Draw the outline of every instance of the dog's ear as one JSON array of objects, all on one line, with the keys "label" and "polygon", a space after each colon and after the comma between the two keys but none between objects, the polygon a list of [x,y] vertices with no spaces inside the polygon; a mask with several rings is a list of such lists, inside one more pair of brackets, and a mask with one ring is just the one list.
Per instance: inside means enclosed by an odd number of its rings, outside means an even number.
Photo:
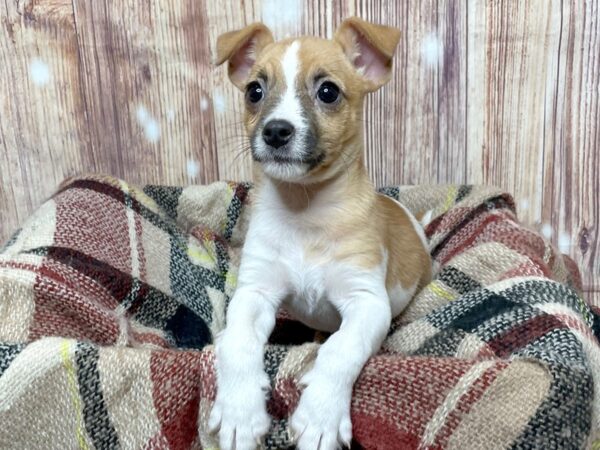
[{"label": "dog's ear", "polygon": [[216,64],[219,65],[228,60],[228,74],[232,82],[241,89],[243,88],[251,69],[257,58],[257,56],[263,48],[274,41],[271,31],[263,23],[253,23],[245,28],[220,35],[217,40],[217,53]]},{"label": "dog's ear", "polygon": [[336,32],[334,38],[342,47],[345,53],[359,73],[366,81],[367,91],[374,91],[387,82],[391,78],[392,59],[400,38],[400,29],[370,23],[356,17],[344,20]]}]

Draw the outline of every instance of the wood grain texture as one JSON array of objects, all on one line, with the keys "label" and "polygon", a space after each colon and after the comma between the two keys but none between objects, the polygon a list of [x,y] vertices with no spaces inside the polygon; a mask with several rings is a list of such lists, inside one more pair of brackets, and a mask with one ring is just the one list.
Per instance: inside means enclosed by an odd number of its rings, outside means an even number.
[{"label": "wood grain texture", "polygon": [[481,183],[498,185],[514,194],[522,220],[543,232],[580,264],[589,299],[600,305],[600,119],[600,0],[412,0],[400,2],[367,0],[246,0],[238,2],[125,0],[118,2],[75,0],[1,0],[0,11],[0,240],[6,239],[51,192],[64,177],[83,172],[107,172],[137,183],[185,184],[251,178],[248,146],[241,123],[242,96],[226,78],[224,69],[211,65],[212,51],[218,34],[261,19],[272,29],[277,39],[305,33],[330,38],[344,18],[353,15],[399,27],[403,31],[392,82],[367,100],[364,120],[366,161],[376,185],[403,183]]}]

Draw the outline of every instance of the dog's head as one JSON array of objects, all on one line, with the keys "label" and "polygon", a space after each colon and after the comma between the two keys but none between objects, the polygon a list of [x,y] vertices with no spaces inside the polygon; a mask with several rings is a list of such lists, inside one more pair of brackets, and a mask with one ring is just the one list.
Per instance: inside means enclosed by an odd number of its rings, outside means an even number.
[{"label": "dog's head", "polygon": [[387,82],[391,75],[392,59],[400,34],[397,29],[369,23],[357,18],[349,18],[342,23],[332,40],[304,37],[275,42],[269,29],[261,23],[255,23],[243,29],[220,35],[217,44],[217,64],[228,61],[228,73],[232,82],[245,93],[245,126],[250,138],[253,159],[260,163],[265,174],[279,180],[306,183],[321,181],[333,176],[361,157],[363,99],[366,94],[377,89]]}]

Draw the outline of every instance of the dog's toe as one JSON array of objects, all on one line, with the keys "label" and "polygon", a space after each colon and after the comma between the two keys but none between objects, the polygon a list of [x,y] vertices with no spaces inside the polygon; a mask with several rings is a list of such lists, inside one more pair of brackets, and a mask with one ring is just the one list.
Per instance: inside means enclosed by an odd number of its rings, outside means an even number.
[{"label": "dog's toe", "polygon": [[235,428],[226,424],[222,424],[219,433],[219,444],[221,450],[233,450],[234,448]]},{"label": "dog's toe", "polygon": [[325,450],[319,446],[322,436],[320,430],[312,426],[307,427],[299,438],[297,446],[299,450],[318,449]]},{"label": "dog's toe", "polygon": [[208,430],[212,433],[218,432],[220,448],[224,450],[253,450],[260,444],[262,438],[269,430],[271,420],[266,410],[265,395],[259,379],[254,379],[252,383],[247,383],[243,386],[239,383],[224,383],[218,392],[208,420]]},{"label": "dog's toe", "polygon": [[352,437],[352,426],[351,421],[349,415],[347,415],[342,418],[338,432],[337,438],[339,442],[343,443],[345,447],[350,448]]},{"label": "dog's toe", "polygon": [[252,432],[251,428],[247,426],[238,426],[235,430],[235,437],[234,435],[235,443],[235,450],[255,450],[258,444],[255,439]]},{"label": "dog's toe", "polygon": [[290,426],[297,441],[297,449],[302,450],[335,450],[344,445],[349,446],[352,435],[352,428],[350,418],[350,395],[346,390],[333,388],[330,383],[325,384],[318,380],[309,384],[302,394],[297,408],[290,420]]},{"label": "dog's toe", "polygon": [[337,432],[324,430],[317,426],[309,425],[300,436],[297,443],[297,448],[300,450],[338,450],[341,446],[337,438]]},{"label": "dog's toe", "polygon": [[262,412],[254,415],[253,416],[251,423],[252,436],[255,441],[259,443],[264,435],[266,435],[269,430],[271,424],[271,420],[266,412]]},{"label": "dog's toe", "polygon": [[221,418],[222,414],[220,405],[215,403],[210,413],[209,419],[207,425],[209,433],[214,434],[219,431],[221,424]]},{"label": "dog's toe", "polygon": [[320,442],[319,449],[324,450],[332,449],[336,449],[340,447],[339,443],[336,436],[336,433],[326,433],[321,436],[321,440]]}]

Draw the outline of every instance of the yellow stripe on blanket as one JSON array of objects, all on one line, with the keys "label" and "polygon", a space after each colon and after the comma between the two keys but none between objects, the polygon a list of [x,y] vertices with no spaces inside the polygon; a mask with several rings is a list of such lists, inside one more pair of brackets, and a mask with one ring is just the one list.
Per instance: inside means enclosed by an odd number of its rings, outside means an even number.
[{"label": "yellow stripe on blanket", "polygon": [[73,405],[77,419],[77,437],[80,449],[89,450],[89,448],[84,437],[83,424],[83,420],[81,412],[81,406],[77,384],[75,368],[71,360],[70,348],[71,346],[71,341],[67,340],[64,340],[61,345],[60,350],[62,362],[67,372],[67,376],[69,381],[69,386]]},{"label": "yellow stripe on blanket", "polygon": [[233,288],[235,288],[237,284],[237,274],[231,272],[233,271],[229,270],[226,275],[226,281],[225,279],[226,285],[227,285]]},{"label": "yellow stripe on blanket", "polygon": [[191,260],[195,262],[209,264],[213,265],[216,261],[214,256],[209,252],[205,249],[201,249],[192,247],[188,247],[187,253]]},{"label": "yellow stripe on blanket", "polygon": [[455,296],[440,286],[438,281],[435,281],[429,284],[429,288],[432,292],[441,297],[447,300],[451,301],[455,299]]},{"label": "yellow stripe on blanket", "polygon": [[448,191],[445,202],[443,208],[443,212],[446,212],[454,205],[456,196],[458,191],[456,186],[451,186],[449,190]]}]

